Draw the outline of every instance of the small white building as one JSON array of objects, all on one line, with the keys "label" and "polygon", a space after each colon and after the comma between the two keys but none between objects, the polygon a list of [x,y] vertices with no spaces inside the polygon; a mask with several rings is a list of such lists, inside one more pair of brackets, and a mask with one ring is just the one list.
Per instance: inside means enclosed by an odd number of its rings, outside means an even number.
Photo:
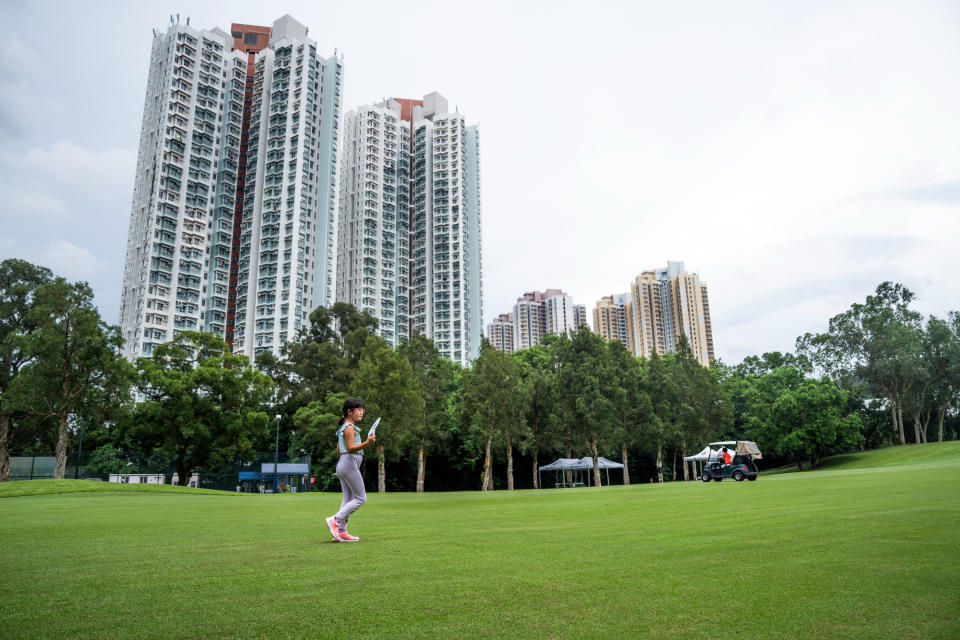
[{"label": "small white building", "polygon": [[109,482],[113,483],[136,484],[165,484],[165,474],[110,474],[109,478]]}]

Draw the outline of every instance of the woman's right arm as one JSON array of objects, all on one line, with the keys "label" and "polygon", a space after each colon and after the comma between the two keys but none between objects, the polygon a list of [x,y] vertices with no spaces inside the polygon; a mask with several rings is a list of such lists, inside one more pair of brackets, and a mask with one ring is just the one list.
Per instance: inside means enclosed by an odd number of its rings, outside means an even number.
[{"label": "woman's right arm", "polygon": [[355,453],[365,448],[374,442],[375,442],[375,435],[369,437],[364,441],[358,445],[353,444],[356,433],[356,428],[349,424],[344,431],[344,442],[348,453]]}]

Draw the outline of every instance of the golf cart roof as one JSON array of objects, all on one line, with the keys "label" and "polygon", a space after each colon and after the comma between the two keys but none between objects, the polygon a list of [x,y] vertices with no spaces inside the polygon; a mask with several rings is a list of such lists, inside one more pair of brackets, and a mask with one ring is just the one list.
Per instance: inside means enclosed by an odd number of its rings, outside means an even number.
[{"label": "golf cart roof", "polygon": [[736,453],[739,455],[748,455],[755,459],[762,459],[762,455],[756,443],[751,441],[723,441],[710,443],[710,447],[724,446],[729,447],[735,447]]}]

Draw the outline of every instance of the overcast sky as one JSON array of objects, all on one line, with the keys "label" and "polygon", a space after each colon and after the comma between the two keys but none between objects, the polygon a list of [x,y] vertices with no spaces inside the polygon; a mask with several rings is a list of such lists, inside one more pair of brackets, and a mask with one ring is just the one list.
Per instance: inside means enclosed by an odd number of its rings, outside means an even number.
[{"label": "overcast sky", "polygon": [[792,350],[797,335],[824,330],[829,317],[864,299],[884,279],[901,282],[918,294],[918,310],[941,316],[960,307],[960,2],[604,2],[248,2],[196,2],[182,7],[166,2],[57,2],[1,0],[0,19],[6,26],[0,45],[0,258],[21,256],[70,279],[90,282],[105,320],[116,324],[135,166],[153,28],[166,29],[171,11],[198,28],[229,27],[231,22],[266,25],[287,12],[308,27],[321,52],[344,55],[343,111],[390,96],[416,98],[436,89],[480,128],[485,324],[510,308],[523,291],[561,287],[589,310],[602,295],[626,292],[634,275],[678,259],[708,284],[717,354],[729,364],[768,350]]}]

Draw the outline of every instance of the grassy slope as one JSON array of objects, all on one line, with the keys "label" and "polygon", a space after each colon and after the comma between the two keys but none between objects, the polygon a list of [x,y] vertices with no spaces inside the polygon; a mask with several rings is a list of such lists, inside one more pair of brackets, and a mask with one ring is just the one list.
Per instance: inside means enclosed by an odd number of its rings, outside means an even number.
[{"label": "grassy slope", "polygon": [[821,468],[855,469],[874,468],[909,465],[933,465],[952,464],[954,458],[960,458],[960,441],[952,441],[918,446],[914,445],[889,447],[877,450],[859,453],[834,456],[825,460]]},{"label": "grassy slope", "polygon": [[400,637],[713,637],[722,618],[728,635],[772,638],[950,638],[960,636],[960,491],[960,442],[857,454],[822,471],[771,476],[752,483],[688,483],[532,492],[372,495],[351,526],[360,544],[330,544],[321,518],[337,509],[339,495],[249,496],[197,492],[52,494],[0,501],[0,536],[5,541],[0,563],[0,636],[7,637]]}]

